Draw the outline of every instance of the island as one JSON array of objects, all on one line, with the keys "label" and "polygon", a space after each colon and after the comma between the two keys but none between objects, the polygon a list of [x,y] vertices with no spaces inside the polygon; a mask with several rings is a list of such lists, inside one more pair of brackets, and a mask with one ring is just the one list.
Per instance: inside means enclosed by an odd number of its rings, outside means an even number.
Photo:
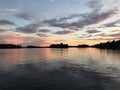
[{"label": "island", "polygon": [[85,48],[90,47],[90,46],[86,44],[83,44],[81,45],[76,46],[79,48]]},{"label": "island", "polygon": [[39,46],[34,46],[30,45],[25,47],[28,48],[43,48]]},{"label": "island", "polygon": [[61,43],[59,44],[52,44],[48,47],[51,48],[69,48],[69,46],[70,45]]}]

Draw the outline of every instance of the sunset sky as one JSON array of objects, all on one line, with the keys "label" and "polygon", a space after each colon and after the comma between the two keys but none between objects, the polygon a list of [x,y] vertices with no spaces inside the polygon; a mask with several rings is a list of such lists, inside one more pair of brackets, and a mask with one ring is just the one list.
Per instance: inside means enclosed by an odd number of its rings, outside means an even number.
[{"label": "sunset sky", "polygon": [[0,0],[0,43],[6,43],[6,44],[10,43],[14,44],[31,45],[38,45],[42,46],[44,45],[46,46],[53,43],[62,43],[60,42],[66,43],[70,45],[87,44],[92,45],[97,43],[104,42],[111,40],[116,40],[120,39],[120,0]]}]

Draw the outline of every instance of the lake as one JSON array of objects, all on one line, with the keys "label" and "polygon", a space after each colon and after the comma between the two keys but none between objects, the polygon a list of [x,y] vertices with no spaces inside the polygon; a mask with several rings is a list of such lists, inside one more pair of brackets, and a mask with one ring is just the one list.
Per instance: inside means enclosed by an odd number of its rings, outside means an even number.
[{"label": "lake", "polygon": [[38,48],[34,49],[0,49],[0,90],[120,90],[120,50],[110,50],[91,48],[68,48],[64,49],[54,48]]}]

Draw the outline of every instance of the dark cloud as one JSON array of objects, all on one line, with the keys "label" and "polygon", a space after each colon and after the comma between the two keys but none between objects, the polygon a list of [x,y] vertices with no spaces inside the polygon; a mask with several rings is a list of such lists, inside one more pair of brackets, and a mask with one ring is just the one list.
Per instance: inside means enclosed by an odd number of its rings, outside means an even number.
[{"label": "dark cloud", "polygon": [[38,29],[41,25],[37,23],[33,23],[35,24],[30,24],[26,26],[22,27],[17,27],[16,30],[17,32],[30,33],[34,33],[38,32]]},{"label": "dark cloud", "polygon": [[119,37],[120,39],[120,32],[116,33],[109,34],[103,33],[95,35],[95,36],[108,37]]},{"label": "dark cloud", "polygon": [[87,35],[87,34],[77,37],[80,38],[88,40],[113,40],[120,39],[120,32],[116,32],[118,33],[105,34],[107,33],[102,33],[95,35]]},{"label": "dark cloud", "polygon": [[108,35],[104,33],[99,33],[101,34],[94,35],[97,36],[106,37]]},{"label": "dark cloud", "polygon": [[65,21],[73,18],[75,16],[67,16],[69,17],[64,17],[57,19],[56,18],[52,19],[44,20],[43,23],[46,23],[50,25],[51,26],[57,27],[66,28],[71,26],[70,23],[65,22]]},{"label": "dark cloud", "polygon": [[39,32],[46,33],[51,31],[47,29],[40,29]]},{"label": "dark cloud", "polygon": [[115,26],[116,22],[113,22],[111,23],[104,24],[105,27],[115,27],[116,25]]},{"label": "dark cloud", "polygon": [[118,25],[115,25],[119,23],[120,23],[120,19],[119,19],[117,20],[116,20],[113,22],[108,23],[103,25],[103,26],[108,27],[118,27]]},{"label": "dark cloud", "polygon": [[102,7],[101,0],[90,0],[87,4],[88,7],[94,10],[98,10]]},{"label": "dark cloud", "polygon": [[[53,18],[55,19],[44,20],[43,22],[49,24],[51,26],[65,28],[69,28],[67,27],[73,26],[79,28],[84,28],[85,26],[94,25],[92,24],[97,24],[106,20],[110,18],[118,12],[118,8],[116,7],[109,8],[108,10],[104,10],[104,11],[102,10],[103,4],[102,5],[101,1],[93,0],[87,3],[89,4],[87,4],[92,10],[91,12],[82,14],[74,14],[70,16],[66,17],[64,17],[57,19]],[[74,18],[75,18],[78,17],[80,18],[76,21],[71,23],[66,21],[67,20]]]},{"label": "dark cloud", "polygon": [[0,25],[17,25],[13,22],[8,20],[2,19],[4,20],[0,20]]},{"label": "dark cloud", "polygon": [[120,32],[118,33],[116,33],[108,35],[110,37],[119,37],[120,39]]},{"label": "dark cloud", "polygon": [[[76,22],[71,23],[63,22],[62,23],[58,21],[63,21],[63,18],[58,19],[60,20],[55,19],[47,20],[46,20],[42,22],[47,23],[51,26],[65,28],[69,28],[67,27],[73,26],[78,28],[82,28],[86,26],[93,25],[91,24],[96,24],[103,21],[108,19],[109,18],[113,15],[115,14],[116,10],[117,9],[113,9],[102,13],[96,13],[95,11],[90,13],[87,13],[82,15],[83,19],[81,19]],[[65,20],[67,19],[66,17]]]},{"label": "dark cloud", "polygon": [[73,33],[72,31],[58,31],[53,34],[56,34],[61,35]]},{"label": "dark cloud", "polygon": [[111,40],[115,40],[120,39],[119,37],[115,37],[105,38],[100,37],[102,38],[98,38],[86,39],[89,40],[98,40],[96,41],[101,40],[109,40],[107,41]]},{"label": "dark cloud", "polygon": [[52,24],[57,23],[58,23],[58,20],[56,19],[46,19],[48,20],[43,20],[43,23],[46,23],[52,26]]},{"label": "dark cloud", "polygon": [[43,37],[48,37],[49,35],[42,33],[37,33],[38,36]]},{"label": "dark cloud", "polygon": [[84,14],[72,14],[72,15],[64,17],[62,17],[59,19],[58,20],[59,22],[63,22],[67,20],[69,20],[75,18],[82,18],[82,15]]},{"label": "dark cloud", "polygon": [[68,29],[74,31],[78,31],[80,29],[78,28],[73,26],[69,26],[71,27],[68,27]]},{"label": "dark cloud", "polygon": [[102,31],[94,30],[89,30],[85,32],[90,33],[98,33]]},{"label": "dark cloud", "polygon": [[33,20],[34,16],[32,13],[25,11],[27,12],[23,11],[25,12],[16,13],[18,14],[14,15],[15,16],[22,19],[27,20]]},{"label": "dark cloud", "polygon": [[82,36],[77,37],[79,38],[86,38],[94,36],[92,35],[84,35]]},{"label": "dark cloud", "polygon": [[56,42],[63,42],[67,40],[59,39],[61,40],[53,40]]}]

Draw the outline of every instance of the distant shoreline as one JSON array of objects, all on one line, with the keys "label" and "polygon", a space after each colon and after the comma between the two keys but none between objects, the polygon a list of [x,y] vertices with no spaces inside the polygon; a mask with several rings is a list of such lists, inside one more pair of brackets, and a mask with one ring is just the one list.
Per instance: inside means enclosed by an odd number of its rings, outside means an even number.
[{"label": "distant shoreline", "polygon": [[110,41],[103,43],[97,44],[90,46],[85,44],[74,46],[70,46],[67,44],[59,43],[61,44],[52,44],[49,46],[35,46],[29,45],[25,47],[21,46],[23,45],[8,44],[0,44],[0,49],[16,49],[29,48],[87,48],[91,47],[94,48],[107,49],[120,49],[120,40],[115,41],[113,40],[114,41]]},{"label": "distant shoreline", "polygon": [[[101,49],[114,50],[120,50],[120,48],[113,48],[115,49],[111,48],[100,48],[89,46],[91,47],[79,47],[75,46],[71,46],[67,48],[51,48],[53,49],[63,49],[76,48],[92,48]],[[0,48],[1,49],[38,49],[45,48],[49,48],[51,47],[45,47],[33,48],[35,47],[29,48],[23,47],[21,48]]]}]

